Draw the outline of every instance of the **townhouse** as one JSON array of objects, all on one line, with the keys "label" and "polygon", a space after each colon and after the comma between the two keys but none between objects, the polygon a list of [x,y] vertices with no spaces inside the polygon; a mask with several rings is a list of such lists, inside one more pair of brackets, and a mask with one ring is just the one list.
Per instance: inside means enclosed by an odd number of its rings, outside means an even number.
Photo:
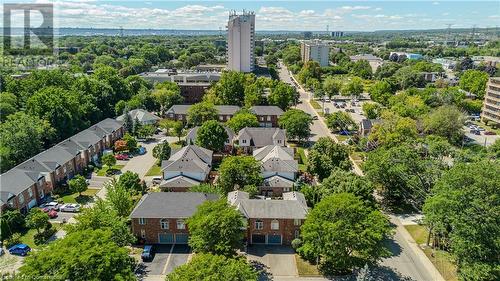
[{"label": "townhouse", "polygon": [[124,130],[122,122],[108,118],[75,135],[36,155],[1,175],[0,180],[1,191],[0,198],[0,209],[3,210],[7,208],[18,209],[23,213],[27,213],[29,209],[39,204],[45,200],[45,196],[49,194],[58,186],[65,183],[83,170],[92,161],[97,161],[99,156],[103,150],[111,147],[115,141],[123,136]]},{"label": "townhouse", "polygon": [[286,132],[284,129],[276,128],[252,127],[245,127],[239,131],[237,137],[236,135],[234,144],[242,148],[245,152],[250,153],[255,149],[261,148],[265,146],[272,145],[286,146]]},{"label": "townhouse", "polygon": [[[231,151],[231,150],[233,146],[233,142],[235,135],[234,131],[229,128],[230,127],[224,126],[224,128],[228,136],[224,144],[224,151],[227,152]],[[190,129],[186,136],[186,143],[189,144],[195,144],[196,139],[198,131],[200,127],[198,126],[197,126]]]},{"label": "townhouse", "polygon": [[[179,120],[177,121],[187,122],[187,115],[189,108],[193,105],[174,105],[166,111],[166,118],[173,120]],[[218,121],[223,122],[227,121],[234,116],[235,113],[241,109],[239,106],[231,105],[216,105],[215,107],[218,113]]]},{"label": "townhouse", "polygon": [[213,151],[194,145],[187,145],[171,155],[171,157],[167,160],[162,161],[161,169],[163,174],[163,179],[159,187],[164,191],[184,192],[193,186],[198,185],[202,182],[206,181],[211,169]]},{"label": "townhouse", "polygon": [[[137,120],[140,124],[145,125],[153,125],[157,123],[157,122],[161,120],[161,118],[143,109],[136,109],[129,111],[129,113],[128,113],[132,120]],[[123,122],[125,118],[125,114],[122,114],[115,119]]]},{"label": "townhouse", "polygon": [[292,240],[300,236],[300,227],[305,220],[308,209],[304,195],[298,192],[293,192],[283,193],[283,200],[250,199],[249,194],[242,191],[234,191],[229,193],[227,198],[228,202],[239,210],[247,220],[247,227],[245,231],[246,240],[250,244],[290,245]]},{"label": "townhouse", "polygon": [[189,236],[186,219],[190,217],[195,213],[198,206],[207,201],[217,200],[219,198],[216,194],[196,192],[158,192],[154,193],[149,193],[143,196],[130,214],[132,233],[145,243],[152,244],[187,244]]},{"label": "townhouse", "polygon": [[285,147],[278,145],[269,145],[253,151],[253,155],[256,160],[260,161],[263,179],[263,183],[260,188],[261,194],[270,197],[282,196],[282,194],[293,190],[296,176],[298,172],[298,161],[294,159],[294,152],[293,148]]},{"label": "townhouse", "polygon": [[278,120],[280,116],[284,113],[282,109],[276,106],[254,106],[250,108],[250,112],[251,112],[256,115],[259,123],[260,128],[261,127],[278,127]]}]

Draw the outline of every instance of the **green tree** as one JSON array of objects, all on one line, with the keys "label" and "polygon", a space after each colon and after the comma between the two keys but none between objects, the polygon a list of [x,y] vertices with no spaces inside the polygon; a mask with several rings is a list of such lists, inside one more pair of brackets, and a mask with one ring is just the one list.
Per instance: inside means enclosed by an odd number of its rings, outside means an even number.
[{"label": "green tree", "polygon": [[133,121],[131,116],[129,113],[129,109],[130,108],[126,107],[125,108],[123,111],[124,116],[123,123],[124,123],[123,125],[126,131],[130,133],[132,132],[133,128]]},{"label": "green tree", "polygon": [[3,119],[9,115],[14,113],[18,111],[17,106],[17,99],[15,95],[11,93],[7,92],[0,92],[0,111],[2,114],[2,119]]},{"label": "green tree", "polygon": [[328,76],[323,82],[323,88],[324,92],[330,99],[334,96],[339,94],[342,87],[342,81],[331,76]]},{"label": "green tree", "polygon": [[193,186],[188,189],[188,192],[194,192],[213,193],[218,194],[223,196],[224,195],[220,187],[217,185],[212,184],[208,183],[201,183],[201,184]]},{"label": "green tree", "polygon": [[332,139],[325,137],[321,137],[313,146],[310,150],[308,160],[307,170],[311,173],[317,176],[321,180],[329,176],[332,171],[336,168],[339,168],[345,170],[349,170],[351,166],[347,149],[344,145],[336,144]]},{"label": "green tree", "polygon": [[241,110],[235,114],[231,119],[226,122],[226,125],[230,128],[236,133],[240,131],[242,129],[246,127],[257,127],[260,125],[256,116],[250,112],[245,110]]},{"label": "green tree", "polygon": [[40,229],[44,229],[49,223],[49,216],[39,208],[32,208],[26,217],[26,226],[32,229],[36,229],[37,233],[40,233]]},{"label": "green tree", "polygon": [[134,172],[130,171],[127,171],[121,175],[120,176],[118,180],[118,184],[122,185],[124,187],[130,192],[134,193],[136,192],[141,193],[143,190],[143,185],[141,184],[141,180],[138,174]]},{"label": "green tree", "polygon": [[0,240],[2,241],[11,237],[11,235],[15,233],[20,233],[24,229],[25,225],[25,217],[21,214],[19,210],[12,210],[6,209],[8,210],[3,211],[0,217]]},{"label": "green tree", "polygon": [[112,240],[119,246],[124,246],[128,245],[136,240],[130,231],[129,225],[127,223],[127,217],[120,217],[114,207],[109,201],[105,201],[99,198],[91,208],[83,208],[79,214],[75,217],[76,223],[67,225],[66,229],[68,233],[80,232],[87,230],[98,230],[98,229],[111,231],[112,235]]},{"label": "green tree", "polygon": [[460,77],[459,85],[461,89],[462,89],[476,95],[479,99],[483,99],[485,94],[486,84],[488,80],[489,76],[486,72],[477,70],[470,69],[465,71]]},{"label": "green tree", "polygon": [[297,97],[297,93],[295,90],[295,88],[285,83],[280,81],[275,86],[271,88],[271,91],[268,97],[268,101],[270,105],[275,105],[279,107],[284,110],[286,110],[295,103]]},{"label": "green tree", "polygon": [[402,93],[391,97],[389,100],[389,103],[391,107],[391,110],[403,117],[409,117],[413,119],[417,119],[429,111],[429,107],[424,103],[423,99],[419,96],[411,96],[406,93]]},{"label": "green tree", "polygon": [[218,120],[218,112],[214,105],[210,103],[206,102],[203,102],[192,105],[187,112],[187,121],[190,126],[201,126],[205,122],[209,120]]},{"label": "green tree", "polygon": [[382,114],[382,122],[373,126],[372,131],[369,136],[369,141],[379,145],[392,146],[396,146],[404,142],[410,142],[416,140],[418,135],[416,122],[412,119],[408,117],[402,117],[390,111],[384,111]]},{"label": "green tree", "polygon": [[227,139],[228,139],[228,135],[225,129],[218,121],[214,120],[210,120],[205,122],[198,130],[195,142],[197,145],[208,149],[214,151],[221,151],[224,149],[224,145]]},{"label": "green tree", "polygon": [[25,260],[24,264],[20,269],[20,274],[23,278],[34,279],[40,279],[52,278],[56,276],[62,280],[84,281],[89,280],[136,280],[133,271],[135,264],[133,258],[129,256],[128,250],[117,245],[112,238],[113,234],[108,230],[83,230],[77,232],[71,233],[61,239],[58,239],[52,243],[36,252],[31,253]]},{"label": "green tree", "polygon": [[301,61],[300,48],[297,46],[288,46],[283,50],[282,54],[283,62],[287,65],[289,66],[297,63]]},{"label": "green tree", "polygon": [[366,60],[361,60],[354,62],[350,68],[350,73],[356,76],[358,76],[364,79],[370,79],[372,76],[372,69],[368,61]]},{"label": "green tree", "polygon": [[376,81],[369,89],[369,93],[372,100],[381,104],[386,105],[388,104],[390,98],[394,93],[392,89],[390,84],[386,81]]},{"label": "green tree", "polygon": [[383,242],[390,234],[391,229],[388,220],[381,212],[366,205],[353,194],[341,193],[326,197],[310,211],[301,229],[302,246],[298,250],[300,254],[308,260],[318,260],[320,267],[326,274],[343,274],[351,272],[355,268],[360,267],[367,263],[374,264],[383,257],[389,256],[389,252]]},{"label": "green tree", "polygon": [[1,171],[4,172],[32,156],[37,154],[43,149],[44,143],[48,143],[53,137],[55,132],[48,122],[33,116],[28,115],[23,112],[19,112],[9,115],[0,125],[0,163]]},{"label": "green tree", "polygon": [[131,135],[128,133],[127,133],[123,136],[123,140],[126,142],[127,146],[127,149],[131,151],[135,150],[137,146],[137,142],[136,138]]},{"label": "green tree", "polygon": [[407,89],[411,87],[421,87],[426,83],[424,82],[423,77],[420,72],[414,69],[410,66],[404,66],[396,71],[393,76],[400,89]]},{"label": "green tree", "polygon": [[462,141],[464,133],[463,132],[463,126],[465,121],[465,117],[463,113],[455,106],[451,105],[442,106],[434,110],[430,113],[423,119],[424,127],[425,132],[437,135],[444,137],[451,143],[458,144]]},{"label": "green tree", "polygon": [[310,125],[313,123],[312,118],[310,115],[299,109],[289,109],[279,118],[278,122],[280,127],[286,129],[287,137],[290,139],[296,139],[299,141],[307,140],[310,135]]},{"label": "green tree", "polygon": [[320,191],[321,189],[321,199],[332,194],[341,193],[351,193],[355,195],[365,203],[366,205],[374,207],[376,203],[373,195],[374,187],[370,180],[369,181],[366,177],[357,175],[349,171],[338,169],[334,169],[328,178],[326,178],[322,181]]},{"label": "green tree", "polygon": [[498,159],[499,157],[500,159],[500,139],[497,139],[488,149],[489,153],[494,157]]},{"label": "green tree", "polygon": [[105,187],[107,190],[106,195],[106,199],[115,210],[118,216],[125,218],[129,216],[133,206],[134,205],[129,188],[119,181],[113,179],[106,183]]},{"label": "green tree", "polygon": [[301,84],[305,85],[309,79],[315,79],[320,80],[321,78],[321,68],[318,62],[310,60],[310,61],[306,62],[299,73],[298,74],[298,79]]},{"label": "green tree", "polygon": [[166,141],[163,142],[157,145],[153,148],[153,156],[157,159],[159,163],[164,160],[168,160],[170,156],[171,152],[171,148],[168,142]]},{"label": "green tree", "polygon": [[216,201],[208,201],[198,206],[196,212],[186,221],[190,232],[189,243],[190,247],[197,253],[208,253],[216,255],[223,255],[228,257],[236,255],[236,251],[242,247],[243,233],[241,230],[245,227],[243,215],[236,209],[228,204],[226,199],[221,199]]},{"label": "green tree", "polygon": [[342,111],[337,111],[330,114],[327,117],[327,118],[326,122],[329,129],[336,132],[340,131],[344,131],[355,130],[357,127],[357,125],[353,119],[350,114]]},{"label": "green tree", "polygon": [[209,254],[196,254],[192,260],[188,263],[177,267],[174,271],[167,275],[166,280],[169,281],[182,281],[197,280],[201,281],[220,280],[246,280],[244,281],[258,280],[258,274],[247,261],[245,257],[231,258]]},{"label": "green tree", "polygon": [[500,166],[498,162],[485,160],[475,163],[460,163],[455,165],[440,178],[432,190],[432,195],[427,199],[423,208],[426,221],[429,225],[435,241],[434,245],[448,245],[457,263],[459,280],[497,280],[499,275],[498,256],[500,249],[498,241],[500,234],[499,198]]},{"label": "green tree", "polygon": [[245,96],[245,81],[246,79],[244,74],[236,71],[227,71],[222,74],[220,79],[214,87],[214,92],[216,97],[220,100],[222,104],[231,105],[243,105],[244,100]]},{"label": "green tree", "polygon": [[110,168],[116,164],[116,160],[113,154],[109,153],[101,157],[101,162],[109,168]]},{"label": "green tree", "polygon": [[364,86],[363,85],[363,81],[361,78],[357,77],[352,77],[342,88],[342,94],[348,96],[354,96],[354,97],[358,96],[363,93]]},{"label": "green tree", "polygon": [[71,191],[71,192],[75,193],[78,192],[79,194],[80,197],[82,195],[80,194],[88,189],[88,185],[86,180],[83,176],[79,175],[77,175],[68,182],[69,187]]},{"label": "green tree", "polygon": [[264,86],[258,83],[253,83],[253,84],[246,86],[244,92],[244,104],[247,108],[251,107],[255,105],[259,105],[265,102],[264,91]]},{"label": "green tree", "polygon": [[231,156],[223,159],[223,160],[219,168],[219,176],[218,183],[227,195],[227,193],[236,189],[241,189],[245,186],[250,185],[254,185],[258,186],[262,183],[262,179],[260,171],[261,169],[260,164],[253,156]]},{"label": "green tree", "polygon": [[365,115],[368,119],[375,119],[381,116],[381,107],[379,104],[375,103],[363,103],[362,108],[363,111]]},{"label": "green tree", "polygon": [[171,83],[177,86],[174,82],[164,82],[158,85],[152,93],[154,99],[160,106],[160,111],[162,116],[165,116],[165,111],[169,109],[173,105],[177,104],[181,104],[184,100],[180,93],[180,89],[172,86],[165,86],[165,83]]},{"label": "green tree", "polygon": [[375,73],[375,77],[380,80],[382,80],[384,78],[388,78],[394,75],[398,69],[402,67],[402,65],[394,62],[384,62],[384,64],[378,67]]},{"label": "green tree", "polygon": [[176,137],[177,135],[179,142],[183,132],[184,126],[182,122],[180,121],[178,121],[173,124],[173,131],[175,135]]},{"label": "green tree", "polygon": [[145,139],[151,137],[156,131],[156,127],[152,125],[144,125],[140,127],[137,132],[135,132],[138,137],[141,138]]}]

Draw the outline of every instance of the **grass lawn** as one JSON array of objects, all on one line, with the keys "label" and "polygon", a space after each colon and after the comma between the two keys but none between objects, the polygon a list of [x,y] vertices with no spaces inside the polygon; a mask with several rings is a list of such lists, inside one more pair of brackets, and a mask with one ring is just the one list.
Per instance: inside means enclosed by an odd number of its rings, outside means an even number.
[{"label": "grass lawn", "polygon": [[436,268],[441,274],[445,280],[450,281],[454,281],[458,280],[457,274],[457,270],[456,266],[453,261],[451,254],[445,251],[439,250],[434,250],[429,247],[422,247],[421,245],[426,243],[428,234],[428,231],[426,227],[422,225],[408,225],[404,226],[409,233]]},{"label": "grass lawn", "polygon": [[[97,175],[100,176],[104,176],[106,175],[106,171],[110,168],[106,166],[103,166],[102,168],[97,171]],[[111,169],[120,170],[125,166],[123,165],[115,165],[111,167],[113,168]]]},{"label": "grass lawn", "polygon": [[161,175],[161,166],[158,165],[158,163],[155,163],[148,171],[146,174],[146,176],[157,176]]},{"label": "grass lawn", "polygon": [[[43,245],[35,245],[34,237],[37,232],[35,229],[29,229],[27,232],[23,233],[20,239],[21,243],[27,244],[30,248],[34,249],[38,249],[38,248]],[[52,224],[52,228],[56,229],[56,231],[57,231],[62,227],[58,224]]]},{"label": "grass lawn", "polygon": [[341,142],[346,140],[350,137],[345,135],[340,135],[336,134],[335,136],[339,141],[340,142]]},{"label": "grass lawn", "polygon": [[307,158],[305,154],[304,148],[297,148],[297,154],[298,154],[300,158],[299,165],[299,170],[304,171],[306,171],[307,167]]},{"label": "grass lawn", "polygon": [[84,204],[90,201],[95,195],[99,190],[97,189],[89,189],[85,191],[84,191],[80,197],[78,193],[68,194],[61,197],[64,203],[75,203]]},{"label": "grass lawn", "polygon": [[298,274],[300,277],[311,276],[322,276],[319,272],[317,267],[316,266],[311,264],[307,261],[303,260],[297,253],[295,257]]},{"label": "grass lawn", "polygon": [[314,109],[322,109],[321,105],[316,101],[312,99],[309,101],[311,105]]}]

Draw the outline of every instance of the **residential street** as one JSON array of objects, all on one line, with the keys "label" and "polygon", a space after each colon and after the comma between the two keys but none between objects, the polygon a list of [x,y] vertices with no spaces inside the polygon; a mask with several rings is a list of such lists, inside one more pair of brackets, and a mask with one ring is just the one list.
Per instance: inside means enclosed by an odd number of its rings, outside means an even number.
[{"label": "residential street", "polygon": [[[393,238],[388,241],[390,249],[394,256],[383,260],[380,264],[383,268],[385,266],[391,269],[392,273],[386,280],[405,280],[426,281],[439,281],[444,280],[426,256],[417,246],[409,234],[396,217],[390,216],[391,222],[397,226]],[[330,131],[317,113],[312,107],[309,102],[309,94],[299,86],[297,89],[300,94],[301,103],[296,106],[299,109],[303,110],[308,113],[317,115],[319,120],[315,120],[311,129],[313,136],[311,140],[316,140],[320,137],[325,136],[333,138],[337,143],[338,141]],[[292,79],[287,68],[280,63],[279,73],[280,79],[293,85]],[[355,164],[355,173],[362,175],[362,170]]]}]

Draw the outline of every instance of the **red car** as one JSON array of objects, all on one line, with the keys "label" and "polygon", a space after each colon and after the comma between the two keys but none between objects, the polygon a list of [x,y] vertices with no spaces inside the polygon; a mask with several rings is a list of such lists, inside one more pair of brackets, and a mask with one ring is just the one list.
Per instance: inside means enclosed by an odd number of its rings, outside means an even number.
[{"label": "red car", "polygon": [[124,154],[116,154],[115,157],[115,159],[120,160],[128,160],[128,155]]},{"label": "red car", "polygon": [[496,133],[492,131],[487,131],[483,134],[488,135],[496,135]]},{"label": "red car", "polygon": [[55,210],[53,209],[49,211],[48,214],[49,218],[54,218],[58,217],[58,212]]}]

